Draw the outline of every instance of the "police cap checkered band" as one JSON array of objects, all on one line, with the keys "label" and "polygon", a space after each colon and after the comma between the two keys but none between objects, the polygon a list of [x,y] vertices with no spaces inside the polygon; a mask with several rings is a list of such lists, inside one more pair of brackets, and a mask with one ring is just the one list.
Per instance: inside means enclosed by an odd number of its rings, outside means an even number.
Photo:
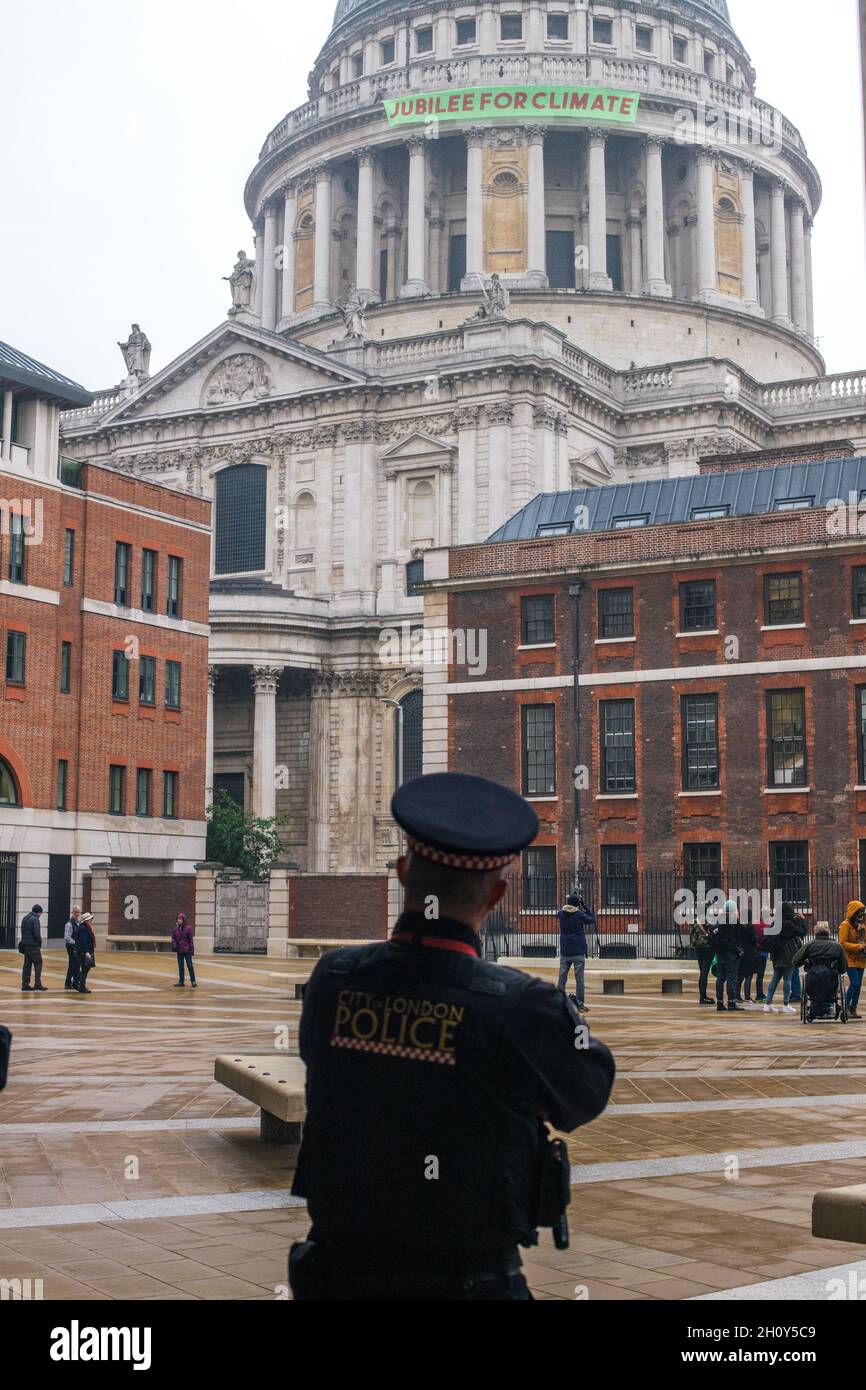
[{"label": "police cap checkered band", "polygon": [[414,779],[399,788],[392,799],[392,813],[397,824],[405,831],[410,848],[422,857],[456,870],[488,872],[505,867],[535,839],[540,825],[533,808],[516,793],[485,778],[459,773],[442,773]]}]

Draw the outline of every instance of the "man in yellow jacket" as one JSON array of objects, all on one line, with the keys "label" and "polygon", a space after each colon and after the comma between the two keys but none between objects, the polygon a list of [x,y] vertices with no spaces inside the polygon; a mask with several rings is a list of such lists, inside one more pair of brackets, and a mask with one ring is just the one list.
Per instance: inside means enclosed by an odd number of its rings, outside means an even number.
[{"label": "man in yellow jacket", "polygon": [[845,951],[848,966],[849,986],[846,997],[849,1017],[856,1019],[861,1017],[857,1010],[866,962],[866,910],[863,903],[855,900],[849,903],[845,918],[839,927],[839,941]]}]

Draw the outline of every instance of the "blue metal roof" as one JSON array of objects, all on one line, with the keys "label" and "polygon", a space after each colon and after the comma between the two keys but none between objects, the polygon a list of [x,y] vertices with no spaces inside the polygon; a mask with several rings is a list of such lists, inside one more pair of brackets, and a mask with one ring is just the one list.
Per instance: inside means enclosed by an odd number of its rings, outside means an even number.
[{"label": "blue metal roof", "polygon": [[707,511],[719,510],[723,516],[765,514],[788,509],[793,502],[822,508],[835,499],[849,500],[851,494],[866,500],[866,456],[833,460],[713,473],[672,479],[658,479],[540,494],[489,537],[487,541],[524,540],[557,533],[553,528],[568,528],[558,533],[619,530],[635,524],[656,525],[705,520]]}]

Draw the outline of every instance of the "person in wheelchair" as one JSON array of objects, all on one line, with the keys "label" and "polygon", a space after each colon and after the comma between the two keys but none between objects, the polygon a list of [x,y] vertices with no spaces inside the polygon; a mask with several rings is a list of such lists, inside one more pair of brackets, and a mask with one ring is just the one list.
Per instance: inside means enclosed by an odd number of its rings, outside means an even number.
[{"label": "person in wheelchair", "polygon": [[840,943],[831,939],[829,927],[821,923],[817,928],[814,939],[802,945],[793,961],[795,968],[804,965],[806,973],[805,982],[806,1007],[812,1018],[834,1018],[841,976],[847,971],[847,957]]}]

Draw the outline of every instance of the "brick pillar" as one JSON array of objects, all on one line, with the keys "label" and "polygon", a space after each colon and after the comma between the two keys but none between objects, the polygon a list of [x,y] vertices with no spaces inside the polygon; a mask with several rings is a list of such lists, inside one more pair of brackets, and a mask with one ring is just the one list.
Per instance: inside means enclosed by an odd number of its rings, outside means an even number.
[{"label": "brick pillar", "polygon": [[216,882],[223,869],[223,865],[213,862],[196,863],[195,930],[196,953],[200,955],[214,955],[215,924]]}]

